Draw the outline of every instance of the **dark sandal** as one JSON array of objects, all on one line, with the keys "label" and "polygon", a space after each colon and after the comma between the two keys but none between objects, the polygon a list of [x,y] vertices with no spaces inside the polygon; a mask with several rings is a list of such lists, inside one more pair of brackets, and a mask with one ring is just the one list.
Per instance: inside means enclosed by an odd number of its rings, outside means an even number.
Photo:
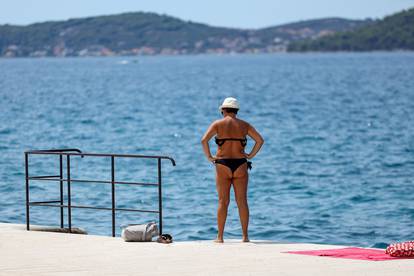
[{"label": "dark sandal", "polygon": [[157,240],[158,243],[162,243],[167,244],[172,243],[172,242],[173,239],[171,235],[167,234],[162,234],[164,235],[160,235]]}]

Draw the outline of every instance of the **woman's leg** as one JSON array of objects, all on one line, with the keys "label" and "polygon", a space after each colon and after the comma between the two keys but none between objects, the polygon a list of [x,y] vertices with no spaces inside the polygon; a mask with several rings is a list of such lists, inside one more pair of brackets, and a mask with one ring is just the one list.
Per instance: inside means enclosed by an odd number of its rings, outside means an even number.
[{"label": "woman's leg", "polygon": [[218,164],[216,166],[216,185],[218,196],[218,203],[217,218],[218,232],[216,242],[223,242],[223,238],[224,228],[227,216],[227,212],[230,199],[231,175],[231,171],[225,166]]},{"label": "woman's leg", "polygon": [[242,164],[235,172],[233,178],[233,186],[236,200],[239,212],[240,221],[242,227],[243,237],[242,242],[249,242],[248,234],[249,214],[249,209],[247,199],[248,179],[247,164]]}]

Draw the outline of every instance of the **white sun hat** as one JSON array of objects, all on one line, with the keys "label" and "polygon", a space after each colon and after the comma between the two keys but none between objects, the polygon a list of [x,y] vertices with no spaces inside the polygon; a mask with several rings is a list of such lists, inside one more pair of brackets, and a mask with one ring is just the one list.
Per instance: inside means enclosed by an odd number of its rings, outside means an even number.
[{"label": "white sun hat", "polygon": [[237,100],[238,99],[236,99],[232,97],[225,98],[222,104],[219,108],[219,111],[222,111],[223,108],[227,108],[240,109],[240,106]]}]

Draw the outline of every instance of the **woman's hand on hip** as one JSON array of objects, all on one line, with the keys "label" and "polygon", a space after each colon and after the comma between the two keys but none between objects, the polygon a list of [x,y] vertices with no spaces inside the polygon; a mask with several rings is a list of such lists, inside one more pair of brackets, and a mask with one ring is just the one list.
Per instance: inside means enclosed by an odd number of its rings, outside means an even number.
[{"label": "woman's hand on hip", "polygon": [[209,161],[214,163],[217,159],[215,156],[209,156],[208,159]]}]

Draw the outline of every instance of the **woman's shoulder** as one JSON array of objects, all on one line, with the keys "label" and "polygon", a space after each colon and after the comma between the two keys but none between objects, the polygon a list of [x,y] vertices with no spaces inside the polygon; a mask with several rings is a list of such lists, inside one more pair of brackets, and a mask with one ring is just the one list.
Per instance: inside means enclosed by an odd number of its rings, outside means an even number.
[{"label": "woman's shoulder", "polygon": [[213,120],[212,125],[218,125],[223,123],[223,119],[218,119],[214,121]]},{"label": "woman's shoulder", "polygon": [[213,121],[210,126],[211,127],[217,130],[217,129],[223,125],[223,119],[218,119],[214,121]]},{"label": "woman's shoulder", "polygon": [[247,127],[251,126],[250,125],[248,122],[239,118],[236,119],[243,125]]}]

